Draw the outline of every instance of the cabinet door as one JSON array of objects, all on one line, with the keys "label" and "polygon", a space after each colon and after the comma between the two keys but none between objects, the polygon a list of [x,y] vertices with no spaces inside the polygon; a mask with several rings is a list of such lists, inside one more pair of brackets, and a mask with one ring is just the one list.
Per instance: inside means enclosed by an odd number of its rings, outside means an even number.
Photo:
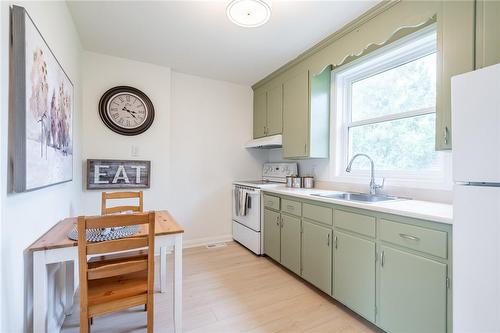
[{"label": "cabinet door", "polygon": [[438,62],[436,112],[436,150],[448,150],[452,148],[451,107],[451,77],[463,73],[474,70],[474,5],[474,0],[467,0],[465,1],[442,1],[442,10],[438,18]]},{"label": "cabinet door", "polygon": [[294,217],[282,214],[281,219],[282,223],[281,236],[281,264],[290,270],[297,274],[300,274],[300,224],[301,222],[299,218]]},{"label": "cabinet door", "polygon": [[375,271],[376,267],[375,262],[375,243],[371,241],[346,234],[342,232],[336,231],[334,237],[334,281],[333,296],[339,301],[372,322],[375,320]]},{"label": "cabinet door", "polygon": [[308,71],[304,71],[285,81],[283,85],[283,158],[294,158],[307,156],[307,152],[309,120],[309,83]]},{"label": "cabinet door", "polygon": [[280,213],[272,211],[273,210],[264,209],[264,253],[273,259],[279,262],[280,260]]},{"label": "cabinet door", "polygon": [[282,107],[283,97],[282,86],[281,84],[268,90],[267,95],[267,129],[266,136],[280,134],[282,133],[282,114],[283,112]]},{"label": "cabinet door", "polygon": [[442,263],[381,245],[380,271],[378,325],[383,329],[389,332],[447,332],[447,289],[446,285],[447,265]]},{"label": "cabinet door", "polygon": [[301,276],[308,281],[323,291],[331,295],[332,253],[331,245],[332,235],[332,230],[315,224],[303,219],[302,224],[302,271]]},{"label": "cabinet door", "polygon": [[266,134],[267,110],[267,94],[264,90],[264,92],[254,93],[254,102],[253,125],[253,137],[256,138],[264,137]]},{"label": "cabinet door", "polygon": [[500,1],[476,0],[476,68],[480,68],[500,63]]}]

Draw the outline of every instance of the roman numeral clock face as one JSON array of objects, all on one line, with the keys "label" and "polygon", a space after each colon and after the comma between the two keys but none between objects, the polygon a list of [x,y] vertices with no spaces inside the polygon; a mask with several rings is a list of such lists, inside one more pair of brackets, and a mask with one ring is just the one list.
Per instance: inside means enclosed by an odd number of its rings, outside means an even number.
[{"label": "roman numeral clock face", "polygon": [[130,87],[121,86],[110,89],[103,95],[99,104],[99,111],[101,118],[108,128],[122,135],[136,135],[144,132],[151,126],[154,116],[154,111],[153,106],[149,98],[142,92],[137,89]]},{"label": "roman numeral clock face", "polygon": [[129,129],[136,128],[143,124],[146,119],[147,113],[147,108],[144,101],[136,95],[127,93],[121,93],[114,96],[111,98],[107,107],[108,114],[113,122],[117,125]]}]

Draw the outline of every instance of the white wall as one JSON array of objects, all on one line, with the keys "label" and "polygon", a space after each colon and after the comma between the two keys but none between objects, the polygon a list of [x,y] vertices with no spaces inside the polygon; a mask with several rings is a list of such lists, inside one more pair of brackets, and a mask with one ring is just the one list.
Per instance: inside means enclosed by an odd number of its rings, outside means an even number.
[{"label": "white wall", "polygon": [[[267,156],[263,152],[249,153],[241,147],[252,136],[252,93],[249,87],[172,72],[169,68],[135,61],[88,52],[84,52],[83,71],[83,147],[82,162],[89,158],[141,159],[152,161],[151,189],[144,191],[145,209],[168,209],[186,230],[185,239],[187,244],[227,238],[231,232],[231,182],[236,179],[260,177],[262,163]],[[119,135],[106,128],[98,114],[97,108],[99,99],[106,90],[117,85],[129,85],[140,89],[149,96],[155,106],[155,119],[151,128],[141,135],[130,137]],[[86,214],[100,213],[100,191],[84,191],[83,200]],[[138,147],[138,157],[131,157],[132,145]]]},{"label": "white wall", "polygon": [[[82,163],[89,159],[105,158],[110,159],[131,159],[150,160],[152,172],[151,179],[151,188],[144,191],[144,199],[145,209],[157,209],[169,207],[167,195],[170,187],[169,183],[170,165],[170,138],[169,129],[171,125],[170,112],[171,70],[165,67],[114,57],[84,51],[83,62],[83,144]],[[120,135],[107,128],[101,120],[98,113],[98,103],[100,98],[108,89],[119,85],[128,85],[137,88],[145,93],[151,100],[155,109],[155,119],[149,130],[142,134],[135,136],[126,136]],[[83,199],[86,214],[100,214],[101,191],[87,191],[82,184],[82,188],[84,192]],[[131,157],[132,146],[136,146],[138,150],[138,157]]]},{"label": "white wall", "polygon": [[[64,2],[18,2],[25,7],[61,64],[74,84],[74,130],[73,134],[74,146],[74,180],[70,182],[27,193],[17,194],[7,194],[8,153],[7,149],[8,125],[8,95],[9,7],[13,2],[0,2],[1,40],[1,65],[0,69],[1,103],[0,130],[1,178],[1,220],[2,272],[1,291],[2,312],[0,320],[0,332],[18,332],[27,331],[30,327],[24,327],[24,315],[29,316],[32,305],[24,301],[30,294],[30,284],[32,280],[31,261],[29,256],[23,254],[24,250],[55,223],[64,217],[80,213],[81,179],[80,151],[81,147],[81,96],[80,65],[81,45],[70,14]],[[51,320],[51,327],[56,324]]]},{"label": "white wall", "polygon": [[237,179],[255,179],[261,177],[262,165],[268,154],[263,151],[248,151],[242,147],[252,136],[252,91],[250,87],[173,72],[172,79],[172,108],[170,133],[171,137],[171,186],[168,192],[171,198],[169,208],[186,230],[185,238],[187,244],[229,238],[231,233],[231,182]]}]

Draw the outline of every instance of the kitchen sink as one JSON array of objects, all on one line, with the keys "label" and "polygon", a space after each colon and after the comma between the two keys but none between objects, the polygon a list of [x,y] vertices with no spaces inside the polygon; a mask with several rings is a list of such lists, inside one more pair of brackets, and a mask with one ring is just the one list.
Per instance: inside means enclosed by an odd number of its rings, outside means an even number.
[{"label": "kitchen sink", "polygon": [[350,201],[367,202],[371,203],[372,202],[378,202],[394,200],[401,199],[393,196],[381,195],[373,195],[362,193],[335,193],[333,194],[311,194],[311,195],[320,197]]}]

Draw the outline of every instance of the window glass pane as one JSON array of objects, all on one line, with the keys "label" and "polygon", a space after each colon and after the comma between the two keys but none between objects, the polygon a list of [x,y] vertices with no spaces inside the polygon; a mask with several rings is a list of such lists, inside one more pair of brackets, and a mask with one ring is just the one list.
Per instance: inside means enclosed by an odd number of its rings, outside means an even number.
[{"label": "window glass pane", "polygon": [[[439,170],[441,166],[435,149],[435,113],[420,116],[349,128],[349,160],[354,154],[361,153],[368,154],[374,161],[376,170],[391,170],[420,171],[424,170],[429,171]],[[369,162],[365,159],[360,158],[353,165],[353,169],[370,169]]]},{"label": "window glass pane", "polygon": [[352,86],[352,121],[357,121],[387,115],[426,108],[435,106],[436,94],[436,54],[433,53],[426,56],[402,65],[353,83]]}]

